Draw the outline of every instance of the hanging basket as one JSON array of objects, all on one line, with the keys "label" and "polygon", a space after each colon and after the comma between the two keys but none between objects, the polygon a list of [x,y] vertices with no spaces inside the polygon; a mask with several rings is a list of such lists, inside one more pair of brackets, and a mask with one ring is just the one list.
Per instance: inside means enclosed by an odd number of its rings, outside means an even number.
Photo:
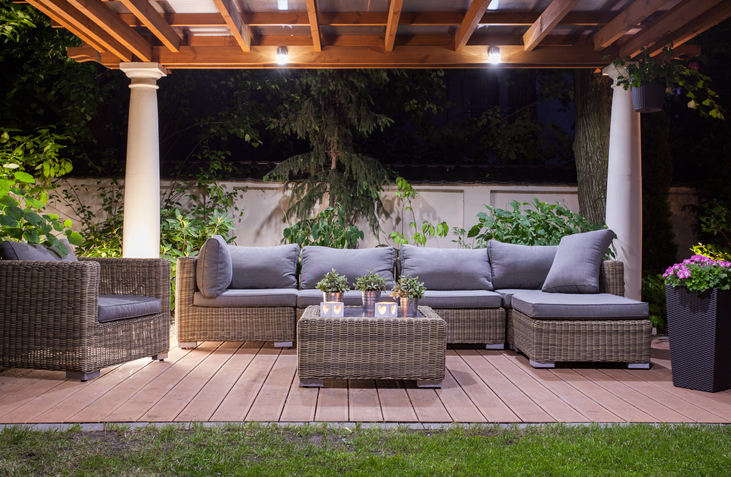
[{"label": "hanging basket", "polygon": [[665,100],[665,91],[666,87],[665,83],[657,79],[650,82],[643,83],[638,87],[631,87],[631,93],[634,110],[641,113],[652,113],[661,111]]}]

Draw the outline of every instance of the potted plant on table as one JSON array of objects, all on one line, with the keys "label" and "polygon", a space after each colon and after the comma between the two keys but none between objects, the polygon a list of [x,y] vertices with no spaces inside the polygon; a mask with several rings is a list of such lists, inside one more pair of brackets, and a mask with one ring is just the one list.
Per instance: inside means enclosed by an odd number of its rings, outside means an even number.
[{"label": "potted plant on table", "polygon": [[350,290],[347,277],[337,273],[335,269],[332,269],[332,271],[328,273],[317,283],[316,288],[323,292],[323,301],[328,302],[343,302],[343,293],[344,293]]},{"label": "potted plant on table", "polygon": [[386,280],[378,274],[373,273],[371,268],[367,274],[356,279],[355,289],[361,292],[364,312],[368,315],[375,312],[375,305],[382,291],[386,289],[387,285]]},{"label": "potted plant on table", "polygon": [[426,289],[424,283],[418,281],[418,277],[412,277],[407,274],[401,276],[394,286],[389,295],[400,302],[401,312],[402,316],[416,316],[418,300],[422,298]]},{"label": "potted plant on table", "polygon": [[719,391],[731,388],[731,348],[728,344],[731,338],[731,261],[717,261],[701,255],[694,256],[668,268],[663,275],[665,281],[669,336],[673,381],[675,386],[711,392]]},{"label": "potted plant on table", "polygon": [[[614,59],[613,63],[620,73],[616,82],[626,90],[632,88],[632,98],[635,111],[648,113],[660,111],[663,105],[666,92],[680,94],[680,90],[685,90],[685,95],[689,98],[688,107],[698,110],[702,117],[708,116],[720,119],[725,119],[720,105],[716,103],[717,94],[709,87],[711,79],[700,72],[698,62],[691,62],[687,64],[674,58],[672,43],[663,48],[662,54],[655,57],[651,56],[643,47],[642,53],[634,59],[630,57]],[[618,68],[622,67],[624,71]]]}]

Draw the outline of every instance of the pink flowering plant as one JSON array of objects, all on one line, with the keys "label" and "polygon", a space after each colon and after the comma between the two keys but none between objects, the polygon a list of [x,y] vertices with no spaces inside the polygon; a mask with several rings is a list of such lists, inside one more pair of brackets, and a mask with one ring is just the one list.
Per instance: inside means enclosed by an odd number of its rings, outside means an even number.
[{"label": "pink flowering plant", "polygon": [[668,268],[663,275],[665,284],[675,287],[685,287],[691,292],[703,292],[715,288],[726,290],[731,289],[731,262],[716,260],[700,255],[695,255],[683,261]]}]

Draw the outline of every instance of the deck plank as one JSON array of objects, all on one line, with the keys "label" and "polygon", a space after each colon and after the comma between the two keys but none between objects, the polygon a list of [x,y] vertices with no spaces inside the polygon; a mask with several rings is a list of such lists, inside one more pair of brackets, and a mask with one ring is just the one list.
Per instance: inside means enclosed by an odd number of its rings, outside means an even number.
[{"label": "deck plank", "polygon": [[349,420],[355,422],[383,422],[383,415],[375,382],[374,380],[348,380],[348,386],[349,398],[348,402],[349,408]]},{"label": "deck plank", "polygon": [[199,392],[226,363],[235,353],[242,344],[238,342],[224,342],[201,361],[196,367],[169,390],[163,397],[141,416],[138,420],[152,422],[173,422],[191,400],[195,398]]},{"label": "deck plank", "polygon": [[419,422],[436,423],[453,422],[452,417],[446,409],[435,389],[423,388],[416,387],[416,383],[412,381],[405,384],[406,391],[411,402]]},{"label": "deck plank", "polygon": [[731,421],[731,395],[724,393],[707,393],[702,391],[689,389],[685,388],[675,387],[672,380],[671,370],[654,368],[649,371],[656,379],[651,378],[647,381],[660,388],[669,391],[682,398],[702,408],[719,416],[719,422],[727,422]]},{"label": "deck plank", "polygon": [[56,371],[45,371],[35,370],[22,379],[28,382],[8,385],[12,389],[9,391],[4,390],[0,396],[0,419],[5,420],[5,415],[12,414],[12,416],[8,416],[9,422],[23,422],[28,420],[17,413],[13,413],[15,410],[33,401],[40,395],[54,391],[63,386],[65,382],[65,373]]},{"label": "deck plank", "polygon": [[441,388],[437,389],[436,392],[454,422],[461,423],[482,423],[487,422],[487,420],[465,392],[455,380],[449,369],[447,369]]},{"label": "deck plank", "polygon": [[296,350],[292,349],[283,349],[279,355],[274,365],[244,420],[251,421],[269,421],[273,422],[279,420],[283,409],[296,372],[297,360]]},{"label": "deck plank", "polygon": [[281,350],[273,347],[273,343],[267,342],[259,351],[244,371],[211,417],[210,421],[237,422],[243,421],[265,381]]},{"label": "deck plank", "polygon": [[299,387],[299,378],[296,373],[289,390],[287,399],[280,421],[285,422],[311,422],[315,420],[315,414],[319,392],[319,388]]},{"label": "deck plank", "polygon": [[264,342],[245,342],[236,352],[206,384],[200,391],[186,406],[174,420],[183,422],[208,421],[261,348]]},{"label": "deck plank", "polygon": [[418,422],[418,418],[407,393],[401,381],[393,380],[377,380],[376,383],[379,398],[384,419],[387,422]]},{"label": "deck plank", "polygon": [[347,380],[337,379],[329,379],[324,381],[324,387],[320,388],[319,391],[315,416],[315,421],[326,422],[345,422],[349,420]]},{"label": "deck plank", "polygon": [[171,390],[223,343],[219,341],[209,341],[202,344],[183,357],[171,367],[141,388],[123,404],[104,416],[105,420],[116,422],[133,422],[137,421],[158,402],[163,399]]}]

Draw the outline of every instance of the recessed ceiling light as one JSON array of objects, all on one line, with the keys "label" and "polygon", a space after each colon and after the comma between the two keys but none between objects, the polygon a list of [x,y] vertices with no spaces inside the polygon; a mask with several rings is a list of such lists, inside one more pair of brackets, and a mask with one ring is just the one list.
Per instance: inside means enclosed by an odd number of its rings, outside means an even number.
[{"label": "recessed ceiling light", "polygon": [[501,62],[501,55],[499,47],[495,46],[490,46],[488,49],[488,59],[489,63],[494,64],[500,64]]},{"label": "recessed ceiling light", "polygon": [[278,47],[277,50],[276,57],[276,61],[278,64],[283,65],[288,63],[288,54],[287,47],[283,46],[284,47]]}]

